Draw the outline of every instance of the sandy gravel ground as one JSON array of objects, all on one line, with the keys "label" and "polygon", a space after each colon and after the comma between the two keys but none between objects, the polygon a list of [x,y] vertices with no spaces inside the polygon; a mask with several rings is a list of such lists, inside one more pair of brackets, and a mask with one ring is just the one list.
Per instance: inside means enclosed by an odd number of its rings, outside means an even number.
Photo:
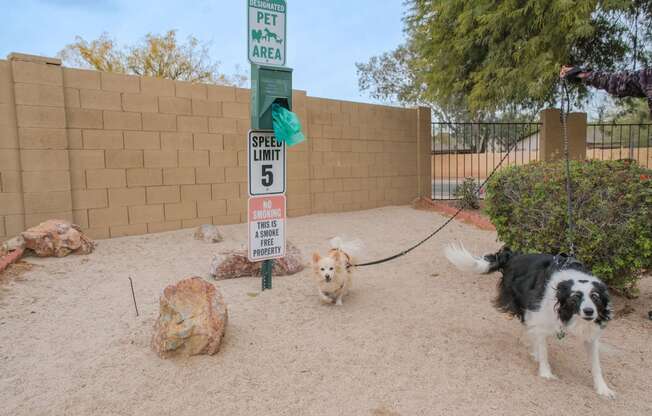
[{"label": "sandy gravel ground", "polygon": [[[440,254],[445,243],[457,238],[473,251],[486,252],[499,247],[495,234],[455,222],[436,238],[409,255],[385,265],[357,270],[353,292],[340,308],[320,304],[307,270],[292,277],[274,278],[274,290],[259,294],[260,279],[248,278],[217,283],[228,302],[230,320],[222,350],[216,355],[163,361],[149,349],[152,326],[158,313],[158,298],[165,286],[189,275],[206,276],[213,252],[245,243],[246,227],[242,225],[224,227],[225,242],[214,246],[192,240],[192,230],[102,241],[93,255],[60,259],[28,259],[35,267],[0,286],[0,415],[392,415],[652,415],[652,323],[643,317],[652,306],[652,279],[643,280],[641,299],[629,303],[618,299],[617,310],[629,304],[635,311],[613,322],[606,333],[603,363],[606,380],[619,395],[615,401],[600,400],[593,390],[588,361],[581,343],[573,339],[551,340],[551,364],[560,380],[548,381],[536,377],[536,367],[528,355],[520,324],[496,312],[490,305],[497,277],[455,273]],[[406,247],[445,219],[435,214],[401,206],[353,213],[309,216],[289,221],[289,238],[303,249],[306,261],[314,249],[326,250],[327,238],[340,234],[362,238],[367,245],[366,260],[386,255]],[[127,276],[134,279],[141,317],[135,318]]]}]

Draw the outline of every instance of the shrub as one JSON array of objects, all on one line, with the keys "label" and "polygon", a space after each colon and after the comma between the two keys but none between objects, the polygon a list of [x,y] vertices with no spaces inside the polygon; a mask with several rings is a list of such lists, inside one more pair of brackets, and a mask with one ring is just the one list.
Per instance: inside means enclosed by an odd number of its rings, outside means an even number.
[{"label": "shrub", "polygon": [[[636,294],[636,284],[643,271],[652,268],[652,188],[651,171],[634,164],[615,161],[572,161],[571,166],[571,177],[573,193],[573,207],[575,255],[596,275],[612,287],[630,295]],[[486,210],[497,230],[499,238],[514,250],[525,252],[538,252],[554,254],[569,253],[564,162],[539,162],[520,167],[510,167],[497,172],[487,186]]]},{"label": "shrub", "polygon": [[455,189],[454,195],[458,200],[457,204],[459,208],[468,209],[478,209],[480,205],[479,204],[479,186],[473,178],[466,178],[462,184]]}]

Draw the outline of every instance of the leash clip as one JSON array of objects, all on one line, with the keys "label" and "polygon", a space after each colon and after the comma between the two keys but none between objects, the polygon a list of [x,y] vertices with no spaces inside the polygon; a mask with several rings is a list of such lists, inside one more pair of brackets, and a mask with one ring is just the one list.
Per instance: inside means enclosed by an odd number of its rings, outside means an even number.
[{"label": "leash clip", "polygon": [[564,269],[567,268],[572,261],[572,257],[571,257],[564,253],[560,253],[554,257],[554,263],[556,267],[560,269]]}]

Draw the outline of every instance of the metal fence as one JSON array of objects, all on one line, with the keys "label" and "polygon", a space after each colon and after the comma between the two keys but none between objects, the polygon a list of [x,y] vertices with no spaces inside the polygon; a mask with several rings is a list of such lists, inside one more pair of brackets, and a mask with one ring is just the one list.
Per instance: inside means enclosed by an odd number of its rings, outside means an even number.
[{"label": "metal fence", "polygon": [[649,168],[652,168],[652,124],[587,124],[587,159],[612,160],[618,160],[625,159],[636,160],[639,165]]},{"label": "metal fence", "polygon": [[[439,200],[456,199],[456,191],[458,187],[466,179],[471,177],[479,186],[497,166],[509,150],[509,154],[501,167],[513,165],[523,165],[539,159],[539,133],[542,123],[450,123],[434,122],[432,126],[432,198]],[[481,190],[481,197],[485,191]]]}]

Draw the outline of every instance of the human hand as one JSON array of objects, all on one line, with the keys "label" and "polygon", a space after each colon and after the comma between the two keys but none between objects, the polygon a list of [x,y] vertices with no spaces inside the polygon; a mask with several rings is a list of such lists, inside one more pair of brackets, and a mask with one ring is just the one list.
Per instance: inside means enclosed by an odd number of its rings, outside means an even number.
[{"label": "human hand", "polygon": [[563,65],[560,70],[560,74],[559,75],[561,79],[564,79],[570,71],[574,69],[574,67],[569,65]]},{"label": "human hand", "polygon": [[589,72],[580,71],[582,70],[577,67],[569,65],[563,65],[560,70],[560,79],[571,79],[575,78],[584,79],[589,76]]}]

